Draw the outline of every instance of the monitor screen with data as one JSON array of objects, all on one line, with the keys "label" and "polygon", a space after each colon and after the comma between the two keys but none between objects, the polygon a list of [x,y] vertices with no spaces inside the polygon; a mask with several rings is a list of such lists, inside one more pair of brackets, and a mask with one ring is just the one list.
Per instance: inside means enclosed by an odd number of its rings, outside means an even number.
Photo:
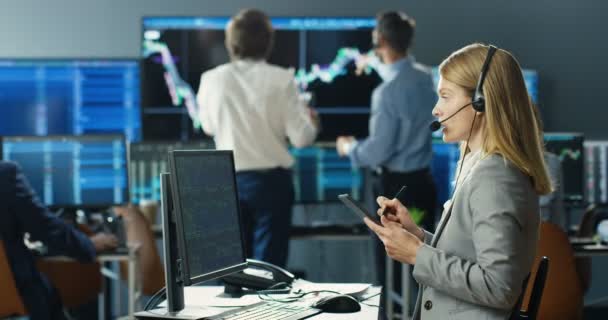
[{"label": "monitor screen with data", "polygon": [[0,106],[2,113],[0,120],[0,135],[6,136],[25,135],[29,136],[103,134],[122,134],[130,141],[138,141],[141,137],[140,92],[140,80],[139,61],[131,59],[0,59]]},{"label": "monitor screen with data", "polygon": [[103,208],[108,206],[124,204],[128,202],[128,193],[126,151],[125,142],[122,136],[62,136],[40,137],[32,136],[2,137],[2,159],[16,162],[22,169],[30,184],[44,204],[54,207],[92,207]]},{"label": "monitor screen with data", "polygon": [[231,273],[242,266],[245,262],[245,255],[233,157],[232,151],[172,151],[169,158],[173,204],[177,219],[178,240],[183,264],[184,275],[193,283],[207,280]]}]

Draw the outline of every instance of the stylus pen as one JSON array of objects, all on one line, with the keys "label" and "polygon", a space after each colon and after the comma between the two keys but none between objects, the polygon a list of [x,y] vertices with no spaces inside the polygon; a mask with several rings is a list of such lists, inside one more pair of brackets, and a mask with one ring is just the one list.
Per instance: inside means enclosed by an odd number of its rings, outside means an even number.
[{"label": "stylus pen", "polygon": [[[394,199],[399,199],[397,200],[401,201],[399,198],[403,192],[406,188],[406,185],[403,185],[397,193],[395,194]],[[386,208],[386,206],[383,211],[382,211],[380,215],[383,216],[385,214]]]}]

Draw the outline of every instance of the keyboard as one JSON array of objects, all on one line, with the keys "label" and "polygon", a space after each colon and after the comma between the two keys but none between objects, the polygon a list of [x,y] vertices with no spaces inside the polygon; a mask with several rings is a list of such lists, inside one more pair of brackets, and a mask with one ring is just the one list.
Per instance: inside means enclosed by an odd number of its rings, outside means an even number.
[{"label": "keyboard", "polygon": [[205,319],[210,320],[252,320],[256,319],[271,320],[295,320],[304,319],[317,314],[321,313],[321,310],[311,307],[287,303],[266,301],[232,310],[227,311],[222,313]]}]

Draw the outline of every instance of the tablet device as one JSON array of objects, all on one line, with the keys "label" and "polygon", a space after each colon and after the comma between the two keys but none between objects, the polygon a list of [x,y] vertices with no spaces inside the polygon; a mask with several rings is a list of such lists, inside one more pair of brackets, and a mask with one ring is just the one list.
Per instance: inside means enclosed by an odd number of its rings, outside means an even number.
[{"label": "tablet device", "polygon": [[342,194],[337,197],[350,209],[362,219],[366,217],[379,224],[379,217],[370,213],[362,204],[355,200],[348,194]]}]

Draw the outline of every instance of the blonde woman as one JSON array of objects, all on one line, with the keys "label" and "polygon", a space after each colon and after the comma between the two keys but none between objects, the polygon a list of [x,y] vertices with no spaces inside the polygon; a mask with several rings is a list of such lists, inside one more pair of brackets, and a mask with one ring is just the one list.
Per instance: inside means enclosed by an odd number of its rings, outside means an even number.
[{"label": "blonde woman", "polygon": [[439,99],[432,113],[439,121],[434,125],[435,129],[443,124],[443,139],[447,142],[461,142],[461,157],[453,198],[445,204],[442,218],[434,234],[417,227],[410,218],[407,208],[396,199],[377,198],[381,213],[385,207],[388,213],[381,217],[382,225],[377,225],[367,218],[366,223],[382,240],[388,255],[395,260],[413,265],[413,275],[420,287],[413,319],[508,319],[520,294],[523,281],[530,271],[534,258],[539,225],[539,196],[551,192],[551,185],[543,158],[543,150],[538,120],[527,92],[519,64],[508,51],[474,43],[454,52],[440,66]]}]

